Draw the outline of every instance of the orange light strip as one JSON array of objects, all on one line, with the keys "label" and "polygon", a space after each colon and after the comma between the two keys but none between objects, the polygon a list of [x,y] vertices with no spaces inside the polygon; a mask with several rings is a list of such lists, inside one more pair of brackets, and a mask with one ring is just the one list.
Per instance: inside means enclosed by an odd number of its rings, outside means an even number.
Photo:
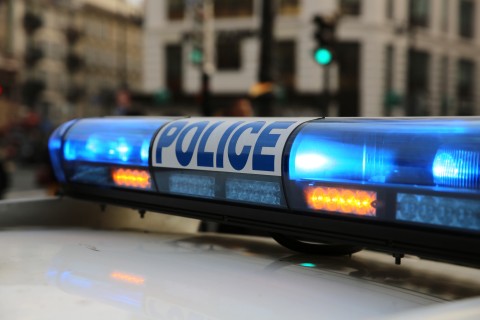
[{"label": "orange light strip", "polygon": [[312,186],[314,187],[307,187],[305,194],[306,200],[310,208],[318,210],[322,210],[336,212],[366,216],[376,216],[376,192],[370,191],[350,189]]},{"label": "orange light strip", "polygon": [[144,284],[145,280],[143,277],[125,273],[116,271],[115,271],[110,274],[110,276],[111,278],[117,280],[130,283],[133,284],[139,285]]},{"label": "orange light strip", "polygon": [[131,187],[138,188],[147,189],[151,188],[151,183],[150,174],[146,170],[128,169],[121,168],[117,168],[112,170],[112,177],[115,184],[119,186]]}]

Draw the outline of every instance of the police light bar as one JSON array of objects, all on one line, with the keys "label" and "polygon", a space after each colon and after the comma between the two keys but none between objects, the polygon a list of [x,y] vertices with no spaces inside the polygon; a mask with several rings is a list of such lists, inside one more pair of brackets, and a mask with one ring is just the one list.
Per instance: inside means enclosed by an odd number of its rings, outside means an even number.
[{"label": "police light bar", "polygon": [[207,220],[259,228],[300,240],[347,244],[392,252],[397,256],[406,253],[467,264],[480,265],[480,117],[466,118],[392,118],[388,119],[346,118],[317,119],[307,118],[118,118],[81,119],[63,124],[51,136],[49,146],[53,167],[66,195],[100,202],[128,206],[139,210],[157,211]]}]

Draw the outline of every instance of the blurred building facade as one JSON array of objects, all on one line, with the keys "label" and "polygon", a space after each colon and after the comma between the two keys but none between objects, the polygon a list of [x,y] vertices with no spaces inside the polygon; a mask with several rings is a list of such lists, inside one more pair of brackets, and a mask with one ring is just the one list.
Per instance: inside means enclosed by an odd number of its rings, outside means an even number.
[{"label": "blurred building facade", "polygon": [[86,114],[93,115],[104,114],[105,110],[98,110],[101,106],[111,109],[114,105],[115,92],[120,88],[127,88],[133,92],[140,91],[142,86],[142,67],[141,59],[143,58],[142,49],[143,40],[141,23],[142,17],[140,8],[134,7],[120,0],[105,1],[87,0],[82,8],[81,13],[83,38],[78,47],[85,60],[83,74],[86,93],[89,98]]},{"label": "blurred building facade", "polygon": [[15,27],[20,27],[14,25],[14,19],[12,10],[13,6],[13,0],[4,0],[0,2],[0,129],[2,128],[15,119],[14,104],[13,105],[14,89],[13,83],[17,82],[18,73],[20,62],[15,54],[17,48],[14,47],[14,33]]},{"label": "blurred building facade", "polygon": [[142,41],[141,10],[122,0],[0,0],[0,83],[8,89],[4,99],[8,99],[11,106],[9,110],[13,114],[26,110],[32,110],[55,123],[77,116],[100,115],[110,112],[113,107],[115,90],[127,86],[133,90],[138,90],[141,86],[141,47]]},{"label": "blurred building facade", "polygon": [[[276,42],[274,63],[276,79],[284,99],[283,114],[310,114],[318,112],[319,97],[325,88],[324,68],[317,65],[311,56],[314,48],[312,17],[316,14],[327,16],[342,13],[336,28],[337,44],[335,63],[330,67],[329,91],[337,95],[329,109],[329,115],[352,116],[413,115],[463,115],[480,114],[480,0],[278,0],[275,33]],[[194,95],[199,91],[200,83],[199,69],[190,62],[191,43],[187,40],[192,28],[186,5],[196,1],[170,0],[151,0],[146,2],[144,49],[144,89],[152,93],[168,89],[173,97]],[[211,79],[211,88],[214,95],[244,96],[256,81],[259,61],[259,37],[261,0],[234,1],[215,0],[216,70]]]}]

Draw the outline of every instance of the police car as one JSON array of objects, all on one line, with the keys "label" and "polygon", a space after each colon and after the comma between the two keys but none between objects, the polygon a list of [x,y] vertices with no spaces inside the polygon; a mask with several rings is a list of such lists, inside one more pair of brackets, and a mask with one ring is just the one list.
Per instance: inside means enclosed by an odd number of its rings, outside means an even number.
[{"label": "police car", "polygon": [[[50,258],[46,279],[63,292],[105,303],[147,318],[223,319],[268,318],[432,318],[473,319],[480,316],[480,270],[480,185],[479,118],[416,119],[208,118],[103,118],[74,120],[63,125],[52,134],[49,144],[52,162],[64,196],[82,200],[89,204],[114,205],[132,208],[142,215],[149,211],[255,228],[271,233],[274,239],[289,250],[265,239],[203,234],[186,235],[111,233],[96,231],[59,232],[51,238],[46,234],[43,240],[50,244],[61,238]],[[36,239],[27,243],[38,248],[42,242]]]}]

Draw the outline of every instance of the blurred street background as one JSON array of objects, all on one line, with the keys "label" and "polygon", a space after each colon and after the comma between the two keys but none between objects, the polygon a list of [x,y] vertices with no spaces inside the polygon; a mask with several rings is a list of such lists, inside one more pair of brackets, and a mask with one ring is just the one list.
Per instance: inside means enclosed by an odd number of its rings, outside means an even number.
[{"label": "blurred street background", "polygon": [[480,0],[156,0],[0,0],[0,197],[14,198],[44,194],[52,189],[53,178],[48,162],[47,144],[49,135],[56,126],[72,118],[112,115],[297,116],[468,116],[480,114]]}]

